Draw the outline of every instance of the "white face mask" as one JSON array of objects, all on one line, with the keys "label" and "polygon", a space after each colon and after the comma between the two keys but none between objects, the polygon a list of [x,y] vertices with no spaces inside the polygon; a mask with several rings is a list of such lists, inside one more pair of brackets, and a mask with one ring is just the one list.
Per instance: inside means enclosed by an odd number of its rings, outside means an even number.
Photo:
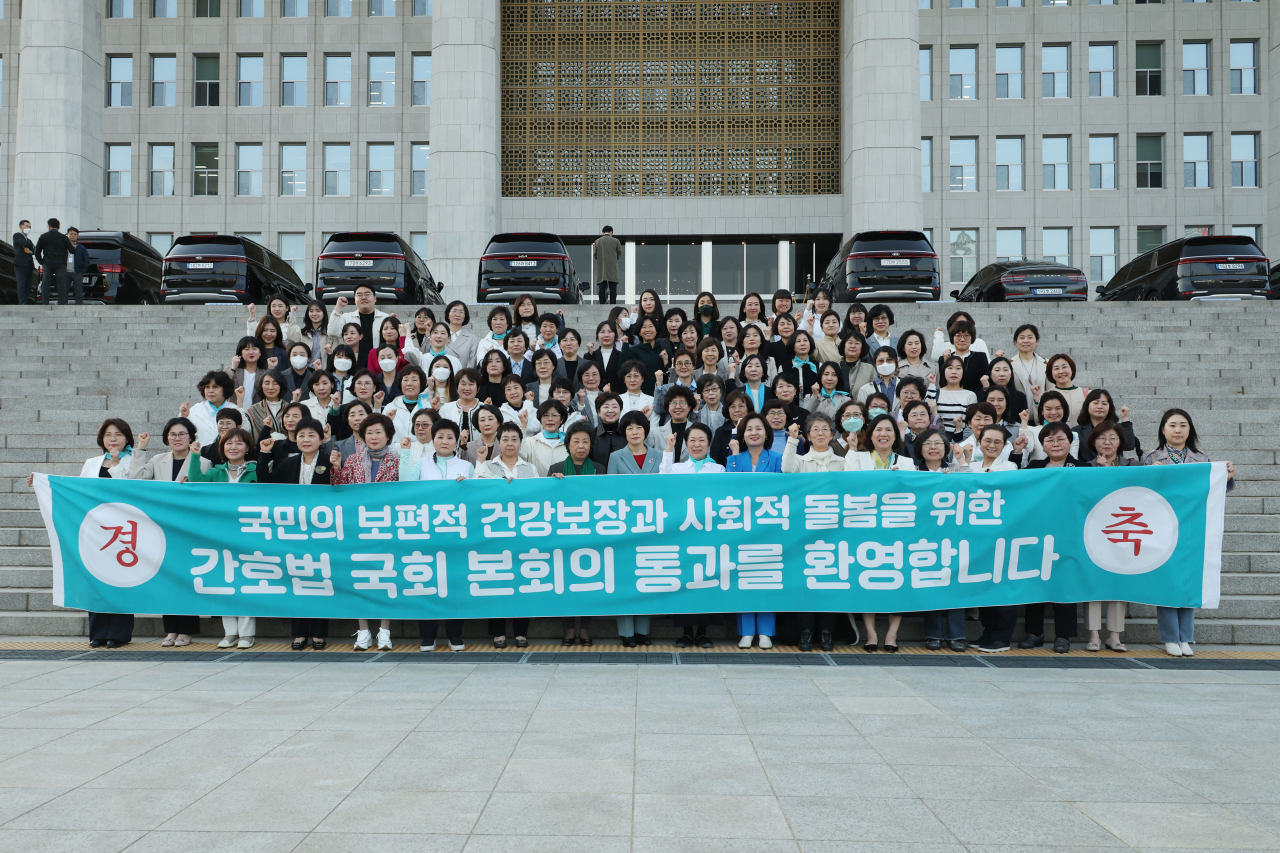
[{"label": "white face mask", "polygon": [[336,370],[343,372],[349,371],[353,365],[353,363],[350,359],[342,358],[336,358],[334,361],[334,366]]},{"label": "white face mask", "polygon": [[31,231],[30,227],[22,228],[22,232],[24,235],[28,235]]},{"label": "white face mask", "polygon": [[896,365],[892,363],[883,363],[875,365],[877,372],[882,376],[888,376],[892,374],[896,371]]},{"label": "white face mask", "polygon": [[618,317],[617,323],[620,328],[624,330],[629,329],[631,322],[628,315],[624,314]]},{"label": "white face mask", "polygon": [[439,383],[447,382],[450,376],[450,371],[445,368],[437,368],[433,370],[432,375],[436,382],[441,382]]},{"label": "white face mask", "polygon": [[299,355],[291,357],[290,362],[293,367],[297,370],[302,370],[308,365],[308,357]]},{"label": "white face mask", "polygon": [[396,359],[392,358],[393,359],[380,359],[378,363],[381,368],[384,372],[392,372],[396,365]]}]

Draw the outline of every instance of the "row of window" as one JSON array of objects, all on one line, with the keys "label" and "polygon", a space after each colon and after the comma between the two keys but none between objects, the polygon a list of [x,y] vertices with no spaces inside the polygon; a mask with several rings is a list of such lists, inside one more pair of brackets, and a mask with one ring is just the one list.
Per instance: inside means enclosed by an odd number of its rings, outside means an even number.
[{"label": "row of window", "polygon": [[[951,46],[948,53],[948,98],[952,100],[973,100],[979,97],[979,48],[975,46]],[[1027,96],[1029,81],[1024,81],[1024,45],[998,45],[995,50],[995,98],[1000,99],[1020,99]],[[1040,95],[1044,98],[1071,98],[1071,44],[1041,46]],[[1117,97],[1117,43],[1090,43],[1087,47],[1088,73],[1088,97]],[[1182,94],[1187,95],[1211,95],[1211,41],[1184,41],[1182,45]],[[1163,41],[1135,44],[1135,96],[1157,96],[1165,94]],[[1258,43],[1254,40],[1232,40],[1229,49],[1230,94],[1258,95]],[[933,46],[922,46],[919,55],[920,97],[922,101],[933,100]]]},{"label": "row of window", "polygon": [[[1088,227],[1088,266],[1079,265],[1091,281],[1104,282],[1110,279],[1116,272],[1119,229],[1114,227]],[[979,228],[953,228],[948,234],[949,280],[953,284],[965,284],[981,267],[979,260]],[[1041,229],[1040,259],[1075,266],[1072,257],[1072,229],[1068,227],[1046,227]],[[995,261],[1028,259],[1025,228],[996,228]],[[1136,254],[1141,254],[1166,243],[1166,226],[1136,226]],[[1256,225],[1236,225],[1231,228],[1231,234],[1251,237],[1260,242],[1260,228]],[[1213,226],[1191,225],[1183,229],[1184,236],[1205,236],[1213,234]],[[925,229],[926,234],[933,243],[932,229]]]},{"label": "row of window", "polygon": [[[949,8],[958,9],[971,9],[979,7],[977,0],[946,0],[946,4]],[[1024,0],[995,0],[994,7],[1024,7]],[[1069,0],[1040,0],[1039,5],[1047,7],[1054,6],[1064,7],[1071,5]],[[1088,0],[1084,5],[1117,5],[1117,0]],[[1162,4],[1163,0],[1132,0],[1137,5],[1157,5]],[[933,8],[932,0],[918,0],[919,9],[929,9]],[[1209,3],[1211,0],[1180,0],[1184,3]],[[1259,0],[1231,0],[1231,2],[1256,2]]]},{"label": "row of window", "polygon": [[[162,0],[107,0],[107,17],[112,18],[133,18],[136,10],[148,10],[152,18],[177,18],[180,8],[189,9],[195,18],[214,18],[222,16],[224,4],[228,11],[244,18],[262,18],[267,16],[269,10],[283,18],[309,17],[311,4],[308,0],[225,0]],[[316,0],[315,7],[327,17],[352,17],[358,6],[353,0]],[[395,17],[397,13],[397,0],[367,0],[367,14],[371,17]],[[412,17],[431,16],[433,12],[433,0],[405,0],[404,5]]]},{"label": "row of window", "polygon": [[[219,145],[215,143],[192,144],[192,196],[215,196],[228,192],[220,186],[223,177],[234,178],[230,194],[249,197],[262,196],[264,191],[264,146],[259,143],[235,145],[235,167],[231,171],[222,169]],[[384,197],[395,195],[396,151],[392,143],[369,143],[366,147],[366,195]],[[322,195],[334,197],[352,196],[352,145],[342,144],[323,144],[323,178]],[[308,192],[307,144],[286,143],[279,146],[279,172],[278,195],[283,196],[306,196]],[[174,196],[177,146],[169,143],[149,144],[147,194],[154,196]],[[133,194],[133,146],[129,144],[108,144],[106,148],[106,195],[111,196],[129,196]],[[430,148],[428,144],[412,144],[410,148],[410,195],[427,196]]]},{"label": "row of window", "polygon": [[[263,55],[238,55],[236,59],[237,82],[235,100],[237,106],[263,107],[266,89],[266,63]],[[396,56],[384,54],[370,54],[367,58],[367,104],[371,106],[394,106],[396,102]],[[324,106],[348,106],[352,104],[353,59],[349,54],[324,55]],[[280,56],[279,106],[308,106],[308,58],[306,54]],[[193,59],[193,106],[221,106],[221,57],[217,55],[195,55]],[[150,56],[150,107],[174,107],[177,99],[178,61],[177,56]],[[134,58],[130,54],[107,57],[108,77],[106,99],[107,107],[130,107],[134,105]],[[432,58],[430,54],[414,54],[411,59],[411,106],[430,105]]]},{"label": "row of window", "polygon": [[[948,140],[948,190],[952,192],[976,192],[978,188],[978,137],[953,137]],[[1000,192],[1025,190],[1025,137],[1000,137],[995,140],[995,189]],[[1213,134],[1190,133],[1182,135],[1183,188],[1207,188],[1211,186]],[[1070,136],[1044,136],[1041,141],[1042,190],[1068,190],[1072,188]],[[1135,186],[1139,188],[1165,188],[1165,138],[1163,134],[1137,135],[1135,149]],[[1091,135],[1088,139],[1089,189],[1117,190],[1118,137],[1114,135]],[[1255,133],[1231,133],[1230,138],[1231,187],[1259,188],[1259,136]],[[932,138],[921,138],[922,191],[929,192],[934,190]]]}]

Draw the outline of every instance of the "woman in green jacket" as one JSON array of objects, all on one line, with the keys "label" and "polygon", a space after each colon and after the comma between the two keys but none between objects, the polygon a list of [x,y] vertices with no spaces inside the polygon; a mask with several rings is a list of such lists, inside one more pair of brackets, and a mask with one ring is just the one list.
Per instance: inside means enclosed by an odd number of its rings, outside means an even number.
[{"label": "woman in green jacket", "polygon": [[[192,466],[188,474],[188,482],[194,483],[205,482],[228,483],[256,483],[256,446],[248,432],[242,428],[236,428],[228,431],[219,441],[219,451],[226,462],[212,467],[207,471],[198,470],[202,466]],[[191,448],[194,453],[199,454],[200,448],[198,443]]]}]

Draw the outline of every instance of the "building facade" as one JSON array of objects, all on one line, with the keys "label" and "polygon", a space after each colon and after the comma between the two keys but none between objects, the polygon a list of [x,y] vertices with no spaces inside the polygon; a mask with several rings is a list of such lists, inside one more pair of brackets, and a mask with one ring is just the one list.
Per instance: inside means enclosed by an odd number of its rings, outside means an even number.
[{"label": "building facade", "polygon": [[1099,283],[1135,253],[1185,232],[1252,233],[1266,246],[1280,188],[1267,164],[1273,122],[1269,52],[1280,44],[1280,15],[1264,2],[1154,3],[1035,0],[715,0],[25,0],[1,0],[0,10],[0,187],[12,220],[57,217],[80,228],[129,229],[163,251],[176,235],[205,232],[248,234],[292,262],[308,282],[327,233],[344,230],[393,230],[410,240],[454,298],[473,296],[477,258],[494,232],[551,230],[566,238],[584,279],[590,275],[589,241],[608,223],[625,242],[624,287],[629,294],[651,286],[670,297],[804,287],[850,233],[869,228],[923,228],[930,234],[955,288],[990,260],[1013,256],[1065,258]]}]

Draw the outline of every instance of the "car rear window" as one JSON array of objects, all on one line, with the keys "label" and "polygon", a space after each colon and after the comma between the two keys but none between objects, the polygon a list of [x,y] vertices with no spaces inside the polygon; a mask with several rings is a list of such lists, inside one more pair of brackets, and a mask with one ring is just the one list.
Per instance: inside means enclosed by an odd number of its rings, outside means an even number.
[{"label": "car rear window", "polygon": [[563,245],[559,242],[526,238],[514,237],[510,239],[491,241],[484,254],[531,253],[567,254]]},{"label": "car rear window", "polygon": [[90,252],[120,251],[122,247],[119,243],[109,241],[87,240],[79,240],[77,244],[85,246]]},{"label": "car rear window", "polygon": [[1221,237],[1207,237],[1191,238],[1185,241],[1182,252],[1182,257],[1194,257],[1213,256],[1224,254],[1264,257],[1263,253],[1249,237],[1237,236],[1223,236]]},{"label": "car rear window", "polygon": [[336,235],[327,242],[324,248],[323,253],[352,253],[356,252],[387,253],[401,254],[402,250],[398,241],[390,235],[366,234],[353,234],[351,235]]},{"label": "car rear window", "polygon": [[932,252],[933,249],[923,234],[916,232],[875,232],[864,234],[854,241],[851,249],[852,253],[873,252],[909,251],[916,252]]},{"label": "car rear window", "polygon": [[244,245],[237,238],[226,236],[202,235],[197,237],[185,238],[179,238],[170,249],[168,256],[209,255],[228,255],[245,256]]}]

